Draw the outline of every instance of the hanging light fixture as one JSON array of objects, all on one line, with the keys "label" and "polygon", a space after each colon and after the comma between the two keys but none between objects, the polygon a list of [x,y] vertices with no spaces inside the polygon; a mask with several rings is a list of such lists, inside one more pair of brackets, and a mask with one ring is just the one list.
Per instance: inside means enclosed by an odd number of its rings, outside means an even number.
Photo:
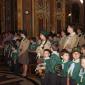
[{"label": "hanging light fixture", "polygon": [[72,15],[72,13],[69,13],[68,16],[71,17]]},{"label": "hanging light fixture", "polygon": [[83,4],[83,0],[80,0],[81,4]]}]

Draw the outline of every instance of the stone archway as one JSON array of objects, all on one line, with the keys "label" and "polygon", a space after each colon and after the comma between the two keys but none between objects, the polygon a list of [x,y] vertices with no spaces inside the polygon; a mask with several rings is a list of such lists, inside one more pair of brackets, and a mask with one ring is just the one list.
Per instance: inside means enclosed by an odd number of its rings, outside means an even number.
[{"label": "stone archway", "polygon": [[77,3],[73,3],[72,6],[71,10],[72,12],[72,23],[77,24],[75,25],[80,24],[80,7]]},{"label": "stone archway", "polygon": [[[80,0],[71,0],[72,4],[71,5],[72,9],[71,9],[73,14],[74,14],[72,18],[73,19],[72,22],[76,22],[75,25],[76,23],[78,27],[78,24],[84,31],[84,3],[81,3]],[[85,2],[84,0],[83,1]],[[73,11],[74,11],[74,12],[73,13]]]}]

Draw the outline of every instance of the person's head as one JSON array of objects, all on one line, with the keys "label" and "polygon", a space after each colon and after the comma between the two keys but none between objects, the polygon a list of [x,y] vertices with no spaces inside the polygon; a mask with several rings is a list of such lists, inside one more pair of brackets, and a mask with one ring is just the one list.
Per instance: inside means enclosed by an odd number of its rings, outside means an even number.
[{"label": "person's head", "polygon": [[78,34],[82,32],[82,29],[80,28],[78,28],[77,31]]},{"label": "person's head", "polygon": [[50,34],[48,37],[48,38],[50,41],[54,39],[53,38]]},{"label": "person's head", "polygon": [[31,40],[31,44],[33,42],[37,42],[36,39],[36,37],[32,37]]},{"label": "person's head", "polygon": [[81,46],[81,52],[84,56],[85,55],[85,44]]},{"label": "person's head", "polygon": [[55,35],[54,33],[53,39],[55,42],[57,38],[58,38],[56,33]]},{"label": "person's head", "polygon": [[59,45],[56,43],[55,43],[51,45],[51,49],[52,53],[54,51],[59,51]]},{"label": "person's head", "polygon": [[21,37],[21,35],[19,33],[15,33],[15,35],[19,40]]},{"label": "person's head", "polygon": [[43,30],[40,34],[40,39],[42,40],[46,40],[48,36],[48,32],[44,31]]},{"label": "person's head", "polygon": [[56,37],[59,38],[60,38],[60,33],[57,33]]},{"label": "person's head", "polygon": [[27,37],[22,33],[21,32],[21,37],[24,39]]},{"label": "person's head", "polygon": [[62,37],[66,35],[65,31],[61,31],[61,37]]},{"label": "person's head", "polygon": [[16,40],[16,45],[19,46],[21,42],[21,40],[19,39]]},{"label": "person's head", "polygon": [[73,47],[72,54],[74,60],[80,59],[81,55],[81,53],[80,48],[75,47],[74,49]]},{"label": "person's head", "polygon": [[49,57],[50,57],[51,53],[52,52],[48,49],[45,49],[43,54],[44,58]]},{"label": "person's head", "polygon": [[21,37],[24,39],[25,39],[27,35],[26,31],[21,31],[19,32]]},{"label": "person's head", "polygon": [[15,51],[17,49],[17,45],[12,45],[12,51]]},{"label": "person's head", "polygon": [[67,32],[71,34],[72,33],[74,32],[74,25],[68,25],[67,30]]},{"label": "person's head", "polygon": [[65,61],[69,61],[70,59],[70,53],[66,50],[64,49],[61,51],[62,55],[61,53],[61,58]]},{"label": "person's head", "polygon": [[81,64],[82,68],[84,68],[85,70],[85,56],[84,56],[82,57],[81,58]]}]

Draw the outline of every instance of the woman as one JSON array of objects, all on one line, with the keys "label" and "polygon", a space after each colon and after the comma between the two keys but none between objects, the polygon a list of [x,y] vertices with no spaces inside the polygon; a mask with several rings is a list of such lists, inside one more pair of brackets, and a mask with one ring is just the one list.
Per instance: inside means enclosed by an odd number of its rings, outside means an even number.
[{"label": "woman", "polygon": [[23,71],[22,75],[24,78],[27,74],[27,72],[28,66],[27,66],[29,62],[28,55],[29,40],[26,38],[25,32],[24,34],[22,31],[21,36],[22,38],[21,43],[19,49],[19,63],[23,65]]},{"label": "woman", "polygon": [[72,25],[68,25],[67,31],[69,34],[67,37],[67,38],[64,45],[63,49],[67,49],[70,53],[72,50],[72,49],[78,45],[78,42],[79,40],[77,35],[74,31],[74,26]]},{"label": "woman", "polygon": [[50,41],[47,39],[48,33],[44,31],[40,33],[41,44],[38,46],[36,50],[37,56],[39,58],[43,56],[43,53],[44,49],[50,49],[51,45]]}]

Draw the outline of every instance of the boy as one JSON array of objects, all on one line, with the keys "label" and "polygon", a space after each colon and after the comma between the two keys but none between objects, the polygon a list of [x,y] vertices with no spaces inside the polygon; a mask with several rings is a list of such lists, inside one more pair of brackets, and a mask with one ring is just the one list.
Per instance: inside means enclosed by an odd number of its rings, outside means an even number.
[{"label": "boy", "polygon": [[68,77],[70,85],[77,85],[78,75],[81,67],[80,64],[80,55],[81,57],[80,49],[78,48],[74,48],[72,52],[73,60],[68,70],[68,75],[69,79]]},{"label": "boy", "polygon": [[84,57],[85,55],[85,44],[81,46],[81,52]]},{"label": "boy", "polygon": [[[37,66],[37,67],[35,71],[41,76],[43,76],[43,70],[48,71],[49,68],[47,68],[50,67],[45,64],[47,64],[47,61],[49,61],[51,53],[52,52],[48,49],[45,49],[43,55],[43,59]],[[48,67],[46,68],[46,65]],[[49,64],[48,63],[48,65],[49,65]]]},{"label": "boy", "polygon": [[35,52],[38,45],[35,37],[32,37],[30,41],[29,50],[29,51],[33,52],[31,51]]},{"label": "boy", "polygon": [[84,55],[81,59],[81,65],[82,67],[79,74],[79,84],[77,85],[85,85],[85,57]]},{"label": "boy", "polygon": [[62,56],[61,54],[62,62],[62,72],[61,85],[67,85],[66,81],[67,83],[67,80],[68,68],[69,68],[71,63],[70,58],[70,53],[66,50],[62,50]]},{"label": "boy", "polygon": [[15,73],[16,74],[18,74],[19,69],[18,66],[18,55],[17,46],[16,45],[12,45],[12,46],[11,59],[11,65],[12,63],[11,67],[11,71]]},{"label": "boy", "polygon": [[[58,48],[58,45],[56,44],[52,44],[51,49],[52,52],[50,57],[49,61],[46,61],[46,66],[45,79],[45,85],[61,85],[58,83],[60,83],[59,79],[57,82],[58,77],[57,79],[56,71],[55,67],[59,64],[61,64],[61,60],[59,56],[59,53],[57,52]],[[58,67],[57,66],[57,68],[58,68]]]},{"label": "boy", "polygon": [[4,59],[6,65],[10,66],[10,59],[11,49],[11,45],[9,41],[7,41],[5,42],[4,51],[4,57],[5,61]]}]

